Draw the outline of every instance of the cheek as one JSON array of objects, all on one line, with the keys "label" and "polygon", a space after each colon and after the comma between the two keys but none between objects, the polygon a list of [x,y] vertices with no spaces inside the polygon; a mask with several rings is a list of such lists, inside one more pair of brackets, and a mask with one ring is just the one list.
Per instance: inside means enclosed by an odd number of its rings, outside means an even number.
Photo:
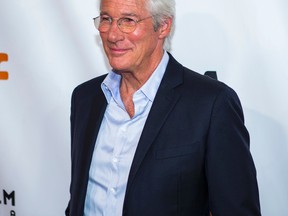
[{"label": "cheek", "polygon": [[147,31],[137,31],[133,32],[133,34],[128,37],[127,38],[130,43],[131,43],[137,48],[142,49],[138,51],[140,52],[146,50],[144,49],[149,49],[149,47],[153,47],[157,41],[157,39],[154,31],[149,31],[147,28]]}]

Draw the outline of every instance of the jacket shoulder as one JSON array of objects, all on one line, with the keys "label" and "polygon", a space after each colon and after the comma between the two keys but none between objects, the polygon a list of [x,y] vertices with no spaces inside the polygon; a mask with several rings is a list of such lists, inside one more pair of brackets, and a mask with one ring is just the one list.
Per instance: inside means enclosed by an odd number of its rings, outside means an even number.
[{"label": "jacket shoulder", "polygon": [[87,81],[77,86],[73,91],[72,95],[79,95],[80,93],[81,97],[83,95],[90,95],[94,93],[92,92],[96,93],[100,90],[101,92],[101,84],[107,75],[108,74],[105,74]]},{"label": "jacket shoulder", "polygon": [[105,75],[102,75],[87,81],[78,85],[74,90],[75,91],[83,91],[87,90],[85,91],[92,89],[90,88],[95,88],[95,86],[100,86],[103,81],[107,75],[108,74],[103,74]]},{"label": "jacket shoulder", "polygon": [[168,76],[167,76],[169,80],[174,80],[172,81],[179,80],[175,82],[181,85],[178,85],[178,89],[181,91],[180,89],[189,94],[190,93],[195,93],[195,94],[204,96],[205,95],[210,96],[219,94],[221,92],[225,92],[234,94],[234,90],[223,82],[217,80],[205,75],[203,75],[182,65],[178,61],[174,59],[172,55],[170,55],[170,62]]}]

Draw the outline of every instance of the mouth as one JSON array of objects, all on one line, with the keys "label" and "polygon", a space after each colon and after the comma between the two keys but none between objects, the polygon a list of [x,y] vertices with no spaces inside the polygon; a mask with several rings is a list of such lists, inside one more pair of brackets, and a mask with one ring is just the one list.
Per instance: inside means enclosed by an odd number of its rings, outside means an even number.
[{"label": "mouth", "polygon": [[128,49],[114,48],[109,47],[109,51],[111,55],[116,56],[121,56],[127,53],[128,51]]}]

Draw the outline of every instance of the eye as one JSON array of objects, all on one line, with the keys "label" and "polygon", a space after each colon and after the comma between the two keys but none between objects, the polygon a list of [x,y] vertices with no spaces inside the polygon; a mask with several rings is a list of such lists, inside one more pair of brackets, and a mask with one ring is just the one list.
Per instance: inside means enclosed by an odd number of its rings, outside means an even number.
[{"label": "eye", "polygon": [[134,25],[136,22],[134,19],[126,17],[122,18],[121,17],[121,22],[120,23],[124,25]]},{"label": "eye", "polygon": [[111,17],[107,16],[101,16],[100,23],[110,23],[111,21]]}]

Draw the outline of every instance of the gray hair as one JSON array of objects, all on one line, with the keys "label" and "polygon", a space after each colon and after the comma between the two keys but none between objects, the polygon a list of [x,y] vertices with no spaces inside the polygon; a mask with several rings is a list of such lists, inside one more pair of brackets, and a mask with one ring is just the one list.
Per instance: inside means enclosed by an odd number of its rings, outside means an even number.
[{"label": "gray hair", "polygon": [[153,17],[154,21],[154,27],[156,31],[163,23],[164,23],[167,18],[172,18],[172,24],[171,31],[167,38],[165,39],[164,48],[164,49],[169,50],[171,49],[171,39],[173,35],[174,31],[174,23],[176,11],[175,6],[175,0],[146,0],[147,2],[147,8],[150,13]]}]

